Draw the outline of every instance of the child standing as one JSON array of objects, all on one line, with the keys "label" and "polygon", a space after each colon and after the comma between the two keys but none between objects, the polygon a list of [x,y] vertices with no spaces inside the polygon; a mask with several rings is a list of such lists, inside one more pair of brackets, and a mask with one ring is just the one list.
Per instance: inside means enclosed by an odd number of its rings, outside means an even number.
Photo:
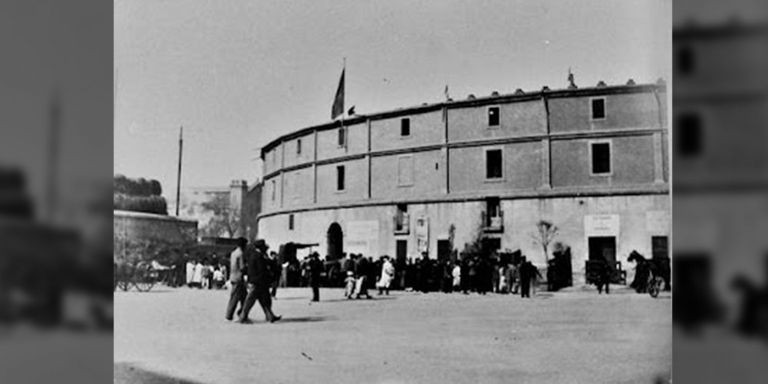
[{"label": "child standing", "polygon": [[355,288],[356,280],[352,271],[348,271],[347,273],[347,277],[345,279],[345,295],[348,299],[352,299],[353,297],[353,293],[355,292]]}]

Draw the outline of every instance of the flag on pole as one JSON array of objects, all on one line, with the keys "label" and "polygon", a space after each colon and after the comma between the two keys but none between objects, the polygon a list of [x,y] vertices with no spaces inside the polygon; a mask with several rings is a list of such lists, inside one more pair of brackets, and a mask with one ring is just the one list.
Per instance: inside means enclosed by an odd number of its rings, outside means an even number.
[{"label": "flag on pole", "polygon": [[332,108],[331,117],[332,120],[338,116],[343,115],[344,111],[344,76],[345,70],[343,68],[339,83],[335,96]]},{"label": "flag on pole", "polygon": [[447,83],[444,90],[444,94],[447,101],[448,100],[450,99],[449,94],[449,89]]}]

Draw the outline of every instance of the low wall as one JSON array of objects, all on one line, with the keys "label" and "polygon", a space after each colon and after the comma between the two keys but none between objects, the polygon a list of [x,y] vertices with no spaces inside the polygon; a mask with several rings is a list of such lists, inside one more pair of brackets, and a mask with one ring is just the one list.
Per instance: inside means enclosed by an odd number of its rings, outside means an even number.
[{"label": "low wall", "polygon": [[173,244],[190,244],[196,242],[198,233],[197,221],[181,219],[170,216],[115,210],[113,218],[114,255],[117,257],[123,253],[127,241],[156,241]]}]

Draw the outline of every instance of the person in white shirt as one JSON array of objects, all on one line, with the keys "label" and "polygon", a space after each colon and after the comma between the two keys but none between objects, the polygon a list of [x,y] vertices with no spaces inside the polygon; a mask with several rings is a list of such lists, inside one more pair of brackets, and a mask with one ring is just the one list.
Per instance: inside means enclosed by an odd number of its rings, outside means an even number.
[{"label": "person in white shirt", "polygon": [[219,266],[216,266],[213,273],[213,283],[215,288],[217,289],[221,289],[224,284],[224,275]]},{"label": "person in white shirt", "polygon": [[452,272],[453,284],[453,290],[457,292],[461,290],[461,267],[459,263],[457,262],[453,268]]},{"label": "person in white shirt", "polygon": [[192,287],[193,280],[194,274],[194,269],[195,265],[193,261],[194,260],[189,259],[187,254],[185,254],[185,258],[187,258],[186,267],[186,284],[188,287]]},{"label": "person in white shirt", "polygon": [[202,287],[202,280],[203,280],[202,276],[204,265],[199,261],[198,260],[194,267],[194,270],[192,282],[193,286],[200,288]]}]

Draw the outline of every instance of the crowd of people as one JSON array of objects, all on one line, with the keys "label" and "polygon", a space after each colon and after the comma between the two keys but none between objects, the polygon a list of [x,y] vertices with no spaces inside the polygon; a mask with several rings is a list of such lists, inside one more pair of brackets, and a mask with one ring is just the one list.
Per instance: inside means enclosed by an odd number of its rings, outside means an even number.
[{"label": "crowd of people", "polygon": [[185,265],[185,285],[192,288],[207,289],[221,289],[225,287],[228,270],[224,261],[220,262],[216,254],[213,254],[212,258],[205,257],[197,260],[192,259],[188,259]]},{"label": "crowd of people", "polygon": [[[395,260],[386,255],[375,259],[359,254],[346,254],[338,263],[342,277],[340,281],[344,288],[344,297],[348,299],[372,299],[370,291],[378,291],[378,295],[389,295],[391,289],[422,292],[436,292],[468,294],[472,292],[484,295],[490,292],[504,294],[518,294],[522,297],[529,297],[535,293],[541,274],[535,266],[523,256],[502,261],[498,254],[493,253],[488,257],[473,255],[436,260],[423,254],[417,259]],[[229,289],[230,296],[225,315],[227,320],[235,320],[245,323],[250,322],[249,315],[252,308],[258,301],[268,322],[278,321],[281,317],[272,313],[271,304],[277,297],[277,288],[287,286],[287,275],[290,271],[288,262],[281,263],[276,252],[268,252],[269,246],[262,240],[257,240],[250,245],[245,238],[238,238],[236,247],[228,257],[220,258],[214,253],[210,256],[194,258],[185,255],[185,262],[172,269],[185,274],[172,279],[175,287],[183,285],[197,289]],[[320,302],[320,286],[339,286],[332,282],[325,263],[317,252],[312,252],[297,267],[305,286],[311,287],[312,302]]]},{"label": "crowd of people", "polygon": [[423,292],[443,292],[447,293],[458,292],[466,294],[473,292],[484,295],[490,292],[504,294],[519,294],[523,297],[530,297],[532,290],[535,295],[535,289],[542,276],[537,267],[532,264],[524,255],[515,262],[511,260],[502,261],[497,254],[492,254],[488,257],[482,257],[478,255],[470,255],[454,260],[438,260],[430,259],[425,255],[415,261],[409,260],[401,263],[401,272],[396,274],[399,280],[399,286],[407,290],[413,290]]},{"label": "crowd of people", "polygon": [[[339,263],[341,278],[338,282],[345,288],[345,297],[349,299],[371,298],[369,291],[378,291],[378,295],[388,295],[391,289],[422,292],[453,292],[486,294],[490,292],[504,294],[519,294],[524,298],[536,293],[536,288],[542,276],[537,267],[521,255],[515,262],[511,260],[502,261],[496,253],[486,257],[471,255],[453,260],[435,260],[423,255],[419,258],[394,261],[386,255],[376,259],[358,254],[349,254],[342,258]],[[191,288],[204,289],[231,289],[232,264],[225,258],[219,258],[215,253],[209,257],[191,258],[186,256],[184,283],[169,284],[175,286],[185,285]],[[299,285],[312,288],[312,301],[320,301],[320,286],[337,286],[317,252],[312,252],[297,266],[303,282]],[[271,298],[275,299],[278,287],[287,287],[286,276],[290,269],[287,262],[281,264],[277,252],[263,251],[269,274],[268,286]]]}]

